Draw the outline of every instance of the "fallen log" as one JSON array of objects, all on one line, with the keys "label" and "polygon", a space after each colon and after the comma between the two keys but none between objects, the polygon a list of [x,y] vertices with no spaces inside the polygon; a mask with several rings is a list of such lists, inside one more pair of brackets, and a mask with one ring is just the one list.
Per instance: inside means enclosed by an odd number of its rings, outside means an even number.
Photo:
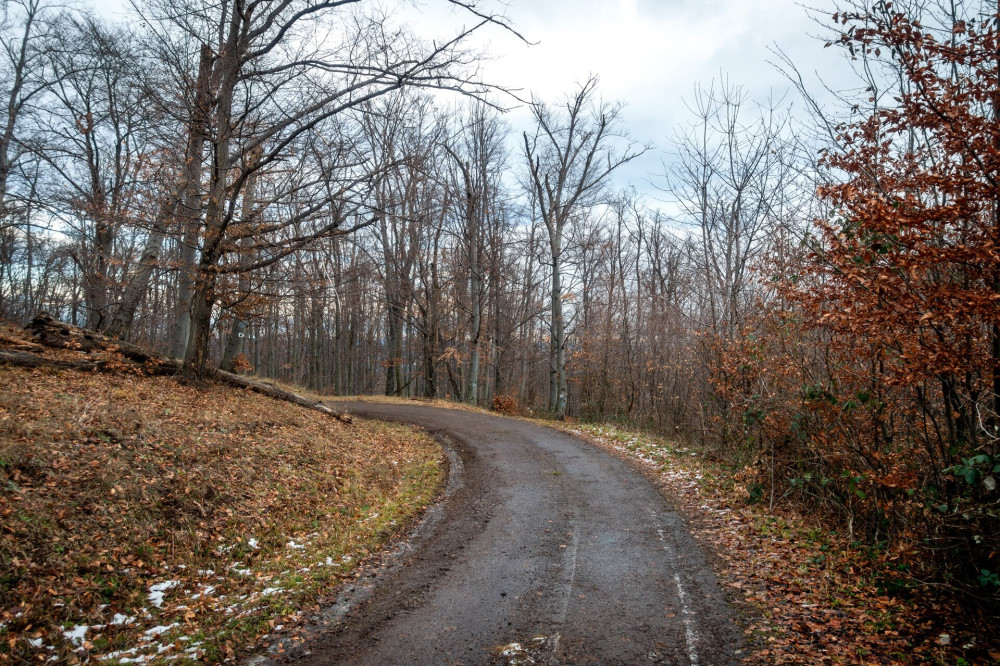
[{"label": "fallen log", "polygon": [[106,336],[97,332],[62,322],[43,312],[34,317],[25,328],[36,342],[49,347],[73,350],[85,353],[102,352],[112,352],[117,353],[132,361],[143,363],[151,361],[162,363],[170,359],[127,342]]},{"label": "fallen log", "polygon": [[106,360],[76,361],[48,358],[35,353],[5,350],[0,350],[0,364],[5,364],[28,368],[48,367],[58,369],[87,370],[104,370],[109,368],[110,363]]},{"label": "fallen log", "polygon": [[221,370],[215,370],[213,376],[222,381],[229,384],[254,391],[270,397],[291,402],[329,415],[344,423],[351,423],[353,419],[350,414],[337,412],[320,402],[314,401],[293,392],[282,389],[260,381],[251,379]]},{"label": "fallen log", "polygon": [[[38,344],[59,349],[68,349],[90,354],[97,353],[119,355],[146,374],[153,375],[176,375],[182,368],[181,362],[147,350],[135,345],[57,320],[47,313],[39,313],[26,327]],[[321,403],[284,389],[253,379],[220,370],[210,370],[207,377],[229,385],[257,392],[272,398],[287,401],[322,413],[349,425],[353,420],[350,414],[338,412]],[[6,351],[0,353],[0,361],[27,367],[49,367],[84,370],[113,370],[121,367],[121,362],[104,359],[73,361],[54,359],[26,352]]]}]

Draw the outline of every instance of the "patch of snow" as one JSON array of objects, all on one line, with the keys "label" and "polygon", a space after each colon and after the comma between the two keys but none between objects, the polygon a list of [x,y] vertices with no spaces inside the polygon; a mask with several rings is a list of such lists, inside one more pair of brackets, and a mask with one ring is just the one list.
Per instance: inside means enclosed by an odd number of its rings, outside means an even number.
[{"label": "patch of snow", "polygon": [[501,650],[500,654],[503,656],[513,656],[525,651],[524,648],[518,643],[514,642],[507,645]]},{"label": "patch of snow", "polygon": [[248,545],[251,549],[256,550],[259,548],[259,544],[258,540],[254,538],[250,538],[247,542]]},{"label": "patch of snow", "polygon": [[261,592],[261,596],[265,596],[273,594],[284,591],[283,588],[277,587],[268,587]]},{"label": "patch of snow", "polygon": [[293,540],[291,540],[285,545],[289,548],[297,550],[301,550],[305,548],[305,546],[297,543]]},{"label": "patch of snow", "polygon": [[215,574],[214,570],[210,569],[204,569],[202,570],[198,570],[197,573],[199,576],[206,577],[212,576]]},{"label": "patch of snow", "polygon": [[216,587],[212,585],[205,585],[199,593],[192,595],[191,599],[197,599],[203,596],[210,596],[215,591]]},{"label": "patch of snow", "polygon": [[109,624],[116,626],[125,626],[131,624],[135,622],[137,618],[133,616],[128,616],[120,613],[116,613],[112,619]]},{"label": "patch of snow", "polygon": [[149,587],[149,593],[147,597],[151,604],[158,608],[162,607],[165,592],[180,584],[180,581],[174,580],[157,583]]},{"label": "patch of snow", "polygon": [[130,654],[134,652],[136,648],[132,648],[125,650],[117,651],[102,655],[98,657],[100,660],[104,661],[118,658],[122,655]]},{"label": "patch of snow", "polygon": [[41,647],[43,643],[43,638],[37,638],[35,639],[27,639],[30,646],[37,649]]},{"label": "patch of snow", "polygon": [[90,628],[88,625],[78,625],[69,630],[65,629],[63,631],[63,635],[66,640],[71,642],[74,646],[78,647],[82,645],[85,639],[85,635]]},{"label": "patch of snow", "polygon": [[150,638],[154,638],[166,632],[175,627],[179,626],[179,623],[176,622],[169,625],[163,625],[154,627],[143,632],[144,636],[146,636]]}]

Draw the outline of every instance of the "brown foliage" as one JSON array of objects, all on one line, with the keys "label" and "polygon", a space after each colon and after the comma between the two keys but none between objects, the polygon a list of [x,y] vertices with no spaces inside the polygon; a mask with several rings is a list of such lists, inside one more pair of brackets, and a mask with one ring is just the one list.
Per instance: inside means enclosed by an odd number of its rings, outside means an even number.
[{"label": "brown foliage", "polygon": [[515,395],[494,395],[491,406],[492,410],[507,415],[518,415],[522,414],[522,409]]},{"label": "brown foliage", "polygon": [[819,194],[836,212],[816,222],[818,234],[811,256],[797,269],[775,267],[781,279],[774,299],[748,327],[736,348],[728,349],[716,375],[716,385],[727,406],[725,425],[731,436],[750,441],[772,498],[789,492],[840,515],[855,534],[883,547],[882,556],[921,581],[934,580],[963,589],[977,600],[1000,600],[1000,531],[996,515],[1000,386],[1000,88],[996,56],[1000,43],[996,16],[975,24],[947,22],[937,32],[893,9],[891,3],[879,3],[870,10],[837,14],[844,31],[840,41],[853,55],[886,58],[904,82],[894,104],[837,128],[841,149],[826,151],[823,162],[846,179],[820,188]]}]

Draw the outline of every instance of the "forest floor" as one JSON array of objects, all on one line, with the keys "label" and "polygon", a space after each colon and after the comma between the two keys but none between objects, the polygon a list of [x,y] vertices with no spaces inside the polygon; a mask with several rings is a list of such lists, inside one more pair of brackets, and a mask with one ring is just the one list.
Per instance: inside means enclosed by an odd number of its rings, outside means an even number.
[{"label": "forest floor", "polygon": [[[1000,663],[1000,637],[984,619],[962,605],[961,600],[938,588],[921,588],[894,567],[890,555],[852,541],[845,529],[839,531],[816,514],[805,515],[786,500],[771,508],[766,498],[753,499],[740,472],[708,460],[699,451],[656,436],[608,425],[573,423],[528,419],[573,434],[637,464],[687,519],[693,534],[714,558],[714,570],[738,610],[749,653],[748,664],[904,664],[925,663],[955,665]],[[477,409],[466,405],[420,399],[415,402],[464,410]],[[413,404],[414,400],[374,397],[359,400]]]},{"label": "forest floor", "polygon": [[[401,535],[439,494],[447,474],[441,446],[419,430],[367,421],[348,425],[306,409],[249,392],[220,385],[190,386],[168,377],[145,377],[129,371],[102,373],[0,366],[0,663],[73,663],[98,659],[103,663],[215,663],[264,646],[285,625],[285,632],[360,571],[357,564]],[[25,347],[16,328],[0,329],[0,348]],[[43,352],[69,361],[74,351]]]}]

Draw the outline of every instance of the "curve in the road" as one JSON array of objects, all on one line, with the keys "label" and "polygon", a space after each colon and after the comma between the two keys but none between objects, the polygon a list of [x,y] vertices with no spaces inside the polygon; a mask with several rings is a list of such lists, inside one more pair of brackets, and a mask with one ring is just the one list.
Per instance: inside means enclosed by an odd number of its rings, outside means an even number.
[{"label": "curve in the road", "polygon": [[701,550],[659,492],[629,464],[569,435],[525,422],[464,411],[419,406],[371,403],[338,403],[356,415],[419,425],[452,441],[461,460],[461,486],[446,500],[441,518],[368,597],[333,625],[284,657],[285,661],[308,664],[621,664],[736,664],[740,642],[728,607]]}]

